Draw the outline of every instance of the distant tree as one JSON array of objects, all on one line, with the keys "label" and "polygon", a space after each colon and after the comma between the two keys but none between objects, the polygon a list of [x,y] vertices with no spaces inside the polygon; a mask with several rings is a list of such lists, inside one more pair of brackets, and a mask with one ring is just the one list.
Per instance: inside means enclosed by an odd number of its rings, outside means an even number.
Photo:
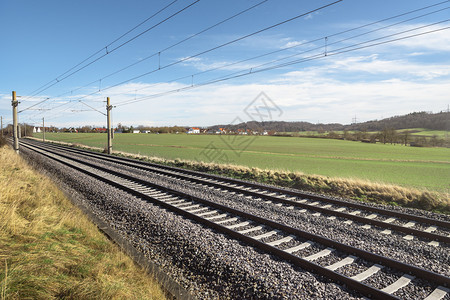
[{"label": "distant tree", "polygon": [[401,135],[400,137],[402,142],[405,146],[407,146],[410,140],[411,132],[409,130],[405,130]]},{"label": "distant tree", "polygon": [[333,131],[329,131],[327,136],[330,138],[335,139],[339,138],[340,136],[340,135]]},{"label": "distant tree", "polygon": [[369,141],[372,143],[376,143],[376,142],[378,138],[378,134],[370,134],[368,137]]},{"label": "distant tree", "polygon": [[397,135],[395,130],[392,128],[384,128],[383,130],[379,132],[379,139],[383,144],[390,143],[392,144],[396,142]]},{"label": "distant tree", "polygon": [[363,136],[362,132],[361,131],[357,131],[353,134],[353,138],[358,141],[360,141],[364,139]]},{"label": "distant tree", "polygon": [[93,129],[91,126],[85,125],[87,126],[84,126],[77,128],[77,131],[81,133],[87,133],[92,132],[92,128]]},{"label": "distant tree", "polygon": [[393,144],[397,143],[397,133],[395,129],[391,128],[390,128],[388,129],[387,130],[387,138],[389,143]]},{"label": "distant tree", "polygon": [[436,147],[440,144],[438,139],[437,135],[433,135],[430,140],[430,142],[429,142],[431,146]]},{"label": "distant tree", "polygon": [[351,140],[351,134],[347,131],[349,130],[344,130],[343,134],[343,138],[346,140]]}]

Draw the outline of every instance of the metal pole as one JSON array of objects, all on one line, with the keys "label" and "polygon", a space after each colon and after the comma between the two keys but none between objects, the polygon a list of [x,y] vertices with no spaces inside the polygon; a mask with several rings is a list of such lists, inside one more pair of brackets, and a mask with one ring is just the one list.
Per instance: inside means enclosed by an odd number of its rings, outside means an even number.
[{"label": "metal pole", "polygon": [[19,144],[17,128],[18,125],[16,124],[18,123],[17,116],[17,110],[18,102],[16,99],[16,91],[12,91],[12,104],[11,102],[13,109],[13,147],[17,154],[18,152],[19,154]]},{"label": "metal pole", "polygon": [[108,140],[107,153],[110,154],[111,154],[112,150],[112,145],[111,126],[111,111],[112,107],[110,104],[110,99],[111,98],[107,97],[107,107],[106,105],[107,113],[107,130]]},{"label": "metal pole", "polygon": [[44,117],[42,118],[43,126],[42,124],[43,128],[43,142],[45,142],[45,124]]}]

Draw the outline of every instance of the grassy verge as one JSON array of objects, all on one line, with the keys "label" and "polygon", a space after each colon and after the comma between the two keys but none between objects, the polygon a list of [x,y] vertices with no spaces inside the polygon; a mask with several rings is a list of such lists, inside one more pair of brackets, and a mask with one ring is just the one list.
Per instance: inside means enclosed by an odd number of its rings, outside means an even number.
[{"label": "grassy verge", "polygon": [[78,209],[72,205],[50,180],[29,168],[25,162],[8,147],[0,147],[0,299],[50,299],[57,298],[80,299],[165,299],[163,291],[146,272],[134,264],[130,258],[121,252],[119,248],[105,237]]},{"label": "grassy verge", "polygon": [[436,192],[425,191],[409,188],[355,179],[335,178],[316,175],[307,175],[300,172],[296,172],[269,170],[265,170],[257,168],[251,168],[244,166],[228,165],[180,160],[170,160],[153,157],[143,159],[158,163],[205,172],[236,178],[303,190],[318,193],[322,193],[335,196],[349,198],[355,200],[415,208],[449,214],[450,212],[450,203],[449,194]]}]

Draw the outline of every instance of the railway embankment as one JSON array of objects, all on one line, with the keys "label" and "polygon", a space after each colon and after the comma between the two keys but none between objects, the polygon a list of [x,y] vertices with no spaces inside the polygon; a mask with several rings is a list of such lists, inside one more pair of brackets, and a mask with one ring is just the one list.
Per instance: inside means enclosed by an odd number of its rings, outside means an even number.
[{"label": "railway embankment", "polygon": [[0,147],[0,299],[49,299],[53,298],[104,299],[132,298],[137,299],[165,299],[164,293],[156,281],[147,275],[146,271],[140,268],[98,229],[78,208],[74,206],[49,178],[40,174],[34,170],[8,146]]}]

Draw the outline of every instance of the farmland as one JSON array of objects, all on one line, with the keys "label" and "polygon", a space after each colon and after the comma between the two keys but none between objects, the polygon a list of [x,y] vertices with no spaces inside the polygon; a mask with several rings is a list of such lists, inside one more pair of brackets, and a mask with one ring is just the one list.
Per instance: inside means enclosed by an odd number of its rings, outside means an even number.
[{"label": "farmland", "polygon": [[[403,186],[442,192],[449,192],[450,187],[448,179],[450,175],[450,149],[444,148],[419,148],[396,145],[374,144],[337,140],[262,136],[226,136],[204,135],[168,134],[116,134],[113,143],[113,150],[172,159],[198,160],[208,162],[227,162],[232,164],[267,169],[290,171],[297,171],[307,174],[313,174],[334,177],[369,180],[373,182],[399,185]],[[46,133],[46,139],[87,145],[88,146],[104,148],[106,144],[106,134],[86,133]],[[37,133],[35,137],[42,137]]]}]

